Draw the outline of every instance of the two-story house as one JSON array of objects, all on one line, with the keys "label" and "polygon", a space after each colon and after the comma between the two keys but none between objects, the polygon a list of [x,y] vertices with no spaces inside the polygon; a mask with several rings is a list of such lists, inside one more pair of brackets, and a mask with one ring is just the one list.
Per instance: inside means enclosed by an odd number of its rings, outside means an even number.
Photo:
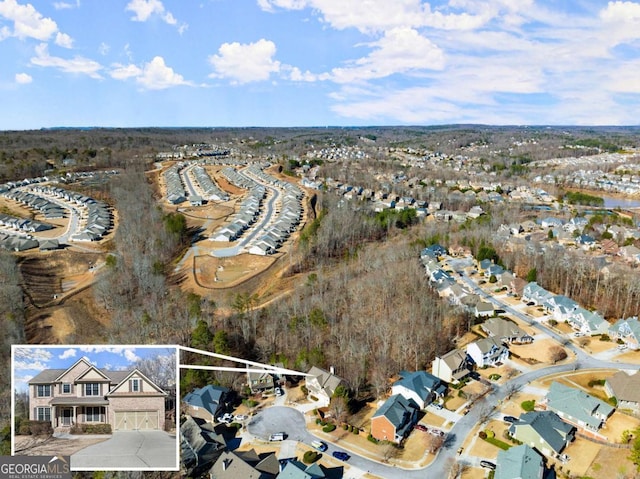
[{"label": "two-story house", "polygon": [[344,380],[333,373],[333,368],[329,371],[313,366],[308,372],[305,382],[308,392],[308,397],[313,401],[317,402],[322,406],[328,406],[333,395],[337,387],[345,384]]},{"label": "two-story house", "polygon": [[400,395],[407,399],[412,399],[418,405],[420,409],[423,409],[434,401],[444,397],[447,391],[447,385],[439,378],[425,371],[418,371],[414,372],[402,371],[400,374],[401,379],[395,382],[392,386],[392,395]]},{"label": "two-story house", "polygon": [[432,363],[432,374],[446,382],[456,383],[470,373],[471,369],[467,355],[465,352],[458,349],[454,349],[443,355],[436,356]]},{"label": "two-story house", "polygon": [[509,349],[498,339],[491,337],[483,338],[468,344],[466,350],[467,354],[475,363],[480,368],[487,366],[495,366],[501,364],[509,358]]},{"label": "two-story house", "polygon": [[378,440],[386,440],[395,442],[399,444],[410,432],[417,421],[417,415],[420,408],[413,399],[408,399],[399,394],[396,394],[387,399],[378,409],[371,418],[371,435]]},{"label": "two-story house", "polygon": [[555,381],[551,383],[549,391],[542,404],[549,410],[556,412],[563,420],[583,429],[596,432],[603,426],[605,422],[615,409],[610,405],[603,401],[588,394],[581,390],[569,387]]},{"label": "two-story house", "polygon": [[53,428],[69,427],[76,424],[86,423],[90,424],[107,423],[115,430],[163,429],[165,420],[165,398],[168,394],[138,370],[122,371],[110,371],[97,368],[91,364],[87,358],[82,358],[67,369],[48,369],[41,372],[29,381],[30,420],[50,421]]}]

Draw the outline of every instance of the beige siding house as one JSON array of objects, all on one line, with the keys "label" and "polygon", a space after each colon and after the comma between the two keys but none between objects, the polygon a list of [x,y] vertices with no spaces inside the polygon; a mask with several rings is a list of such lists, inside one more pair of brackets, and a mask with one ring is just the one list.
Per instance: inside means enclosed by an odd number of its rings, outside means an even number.
[{"label": "beige siding house", "polygon": [[52,369],[44,370],[29,381],[30,420],[50,421],[53,428],[68,428],[77,424],[91,424],[108,423],[115,430],[163,429],[165,416],[165,398],[168,394],[137,369],[129,371],[109,371],[96,368],[86,358],[82,358],[67,369]]}]

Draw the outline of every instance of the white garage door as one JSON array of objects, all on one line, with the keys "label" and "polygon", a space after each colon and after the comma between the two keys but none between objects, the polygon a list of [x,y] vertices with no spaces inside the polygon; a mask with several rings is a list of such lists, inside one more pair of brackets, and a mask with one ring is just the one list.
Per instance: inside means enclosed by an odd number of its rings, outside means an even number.
[{"label": "white garage door", "polygon": [[159,429],[159,411],[115,411],[116,425],[115,430],[155,430]]}]

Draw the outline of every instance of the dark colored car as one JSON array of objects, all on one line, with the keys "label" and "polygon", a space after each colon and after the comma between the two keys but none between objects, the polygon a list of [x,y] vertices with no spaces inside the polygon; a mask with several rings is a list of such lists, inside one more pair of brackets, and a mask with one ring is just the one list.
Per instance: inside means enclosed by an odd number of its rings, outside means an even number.
[{"label": "dark colored car", "polygon": [[334,451],[332,454],[334,457],[343,461],[347,461],[350,457],[346,452],[340,451]]},{"label": "dark colored car", "polygon": [[427,427],[421,424],[417,424],[413,427],[416,429],[422,431],[427,432],[430,430]]},{"label": "dark colored car", "polygon": [[503,420],[504,422],[513,423],[517,421],[518,419],[516,417],[510,416],[504,416]]},{"label": "dark colored car", "polygon": [[497,469],[496,468],[496,464],[493,463],[485,460],[481,460],[480,462],[480,466],[486,468],[493,470]]}]

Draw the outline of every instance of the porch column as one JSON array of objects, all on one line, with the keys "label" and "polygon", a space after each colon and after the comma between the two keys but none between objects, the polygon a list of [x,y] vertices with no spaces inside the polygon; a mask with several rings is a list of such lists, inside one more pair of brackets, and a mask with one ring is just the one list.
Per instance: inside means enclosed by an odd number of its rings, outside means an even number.
[{"label": "porch column", "polygon": [[52,427],[53,428],[55,429],[57,427],[58,423],[58,419],[56,413],[57,413],[55,404],[54,406],[53,404],[51,407],[50,415],[51,415],[50,419]]},{"label": "porch column", "polygon": [[72,425],[75,425],[77,422],[77,406],[73,406],[73,415],[71,419],[72,419]]}]

